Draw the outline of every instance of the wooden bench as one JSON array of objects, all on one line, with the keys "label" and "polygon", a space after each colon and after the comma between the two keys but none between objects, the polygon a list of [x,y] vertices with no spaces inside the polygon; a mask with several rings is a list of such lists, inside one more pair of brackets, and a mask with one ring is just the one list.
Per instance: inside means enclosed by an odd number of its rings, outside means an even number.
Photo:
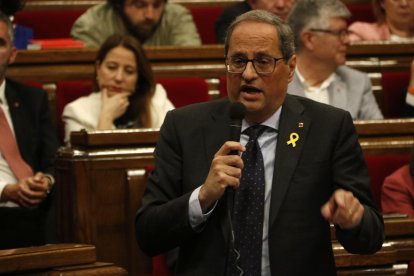
[{"label": "wooden bench", "polygon": [[[63,80],[93,80],[96,49],[68,49],[64,50],[19,51],[15,63],[8,68],[7,76],[16,80],[24,82],[33,81],[41,82],[49,92],[52,110],[56,110],[56,82]],[[225,75],[224,56],[224,50],[222,45],[205,45],[198,47],[175,47],[171,46],[159,47],[147,47],[146,51],[151,63],[155,76],[159,78],[166,77],[186,77],[190,76],[204,78],[209,84],[209,94],[211,99],[219,98],[219,78]],[[381,109],[384,105],[384,97],[382,93],[381,72],[409,71],[412,58],[414,54],[414,43],[378,43],[376,44],[356,44],[349,47],[348,54],[348,64],[355,68],[368,72],[372,80],[374,93]],[[58,117],[53,119],[57,121]]]},{"label": "wooden bench", "polygon": [[[133,275],[147,275],[150,271],[150,260],[139,249],[135,241],[135,235],[133,221],[146,185],[146,169],[154,164],[153,151],[159,136],[158,130],[150,129],[137,129],[133,130],[99,131],[91,132],[81,131],[72,134],[72,148],[60,148],[56,165],[58,224],[60,242],[76,242],[87,243],[96,245],[98,257],[102,261],[114,263],[125,268]],[[357,130],[360,136],[360,141],[365,154],[408,153],[414,144],[414,119],[396,120],[356,122]],[[337,254],[345,254],[341,262],[348,268],[355,261],[355,257],[350,257],[337,245]],[[400,252],[395,246],[389,249],[394,252]],[[382,251],[387,256],[389,252]],[[408,258],[414,258],[410,253]]]},{"label": "wooden bench", "polygon": [[68,275],[128,275],[127,271],[110,263],[102,263],[96,261],[96,250],[93,245],[77,244],[52,244],[48,245],[4,250],[0,250],[0,274],[15,275],[59,275],[63,276]]}]

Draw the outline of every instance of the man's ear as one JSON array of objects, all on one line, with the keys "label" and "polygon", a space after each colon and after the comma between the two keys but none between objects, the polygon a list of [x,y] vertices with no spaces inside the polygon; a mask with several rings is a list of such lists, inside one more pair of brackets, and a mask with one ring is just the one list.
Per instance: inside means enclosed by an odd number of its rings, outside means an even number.
[{"label": "man's ear", "polygon": [[305,31],[301,33],[301,39],[303,46],[304,47],[308,49],[312,50],[314,49],[313,38],[314,37],[310,31]]},{"label": "man's ear", "polygon": [[291,82],[293,80],[294,72],[295,74],[296,62],[296,55],[294,55],[289,59],[288,64],[289,73],[288,78],[288,82]]},{"label": "man's ear", "polygon": [[17,50],[14,46],[13,48],[12,46],[10,56],[8,62],[9,65],[14,63],[15,60],[17,55]]}]

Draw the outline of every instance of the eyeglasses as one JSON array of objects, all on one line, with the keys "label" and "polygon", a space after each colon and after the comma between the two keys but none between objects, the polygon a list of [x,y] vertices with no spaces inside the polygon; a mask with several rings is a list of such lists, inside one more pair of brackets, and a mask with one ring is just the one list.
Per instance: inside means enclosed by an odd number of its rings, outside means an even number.
[{"label": "eyeglasses", "polygon": [[331,34],[338,37],[339,39],[343,40],[349,36],[350,32],[346,29],[335,30],[325,29],[311,28],[310,31],[315,32],[319,32]]},{"label": "eyeglasses", "polygon": [[263,56],[256,58],[252,59],[248,59],[240,57],[235,56],[233,57],[226,57],[226,68],[227,72],[235,74],[239,74],[243,73],[246,68],[248,62],[252,62],[254,68],[258,74],[264,75],[273,73],[276,66],[277,61],[284,59],[284,57],[276,58],[269,56]]}]

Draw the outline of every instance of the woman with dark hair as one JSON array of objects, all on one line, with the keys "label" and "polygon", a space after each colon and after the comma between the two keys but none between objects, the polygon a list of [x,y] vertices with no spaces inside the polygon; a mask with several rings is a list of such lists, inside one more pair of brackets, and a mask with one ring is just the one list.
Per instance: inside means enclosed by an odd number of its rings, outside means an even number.
[{"label": "woman with dark hair", "polygon": [[150,64],[139,42],[134,37],[115,34],[109,37],[100,48],[97,55],[95,73],[95,92],[71,102],[64,108],[63,117],[65,124],[65,142],[69,144],[70,133],[81,129],[92,130],[105,130],[119,128],[160,128],[166,113],[174,107],[168,99],[164,88],[155,82]]},{"label": "woman with dark hair", "polygon": [[373,0],[373,7],[377,20],[375,23],[361,22],[355,22],[349,26],[350,35],[349,36],[350,41],[376,41],[383,40],[400,41],[414,39],[414,1],[410,0]]},{"label": "woman with dark hair", "polygon": [[382,208],[384,214],[405,214],[410,217],[414,218],[414,146],[411,152],[411,158],[410,163],[398,169],[390,175],[385,178],[382,188],[381,202]]}]

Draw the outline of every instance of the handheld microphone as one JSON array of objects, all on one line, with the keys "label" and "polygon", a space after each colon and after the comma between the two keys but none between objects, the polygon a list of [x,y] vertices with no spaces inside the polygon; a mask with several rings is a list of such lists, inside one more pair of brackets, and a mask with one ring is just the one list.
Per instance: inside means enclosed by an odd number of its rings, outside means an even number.
[{"label": "handheld microphone", "polygon": [[[246,112],[246,107],[240,102],[234,102],[231,106],[229,112],[229,116],[231,120],[230,123],[230,130],[229,141],[235,141],[239,142],[241,133],[242,124],[242,120],[244,119]],[[232,219],[234,201],[235,191],[232,187],[227,187],[225,192],[227,208],[227,218],[229,225],[230,231],[229,236],[230,234],[230,247],[232,251],[236,254],[236,267],[241,254],[238,251],[235,247],[235,242],[234,229]],[[234,150],[229,152],[229,155],[237,155],[238,151]]]},{"label": "handheld microphone", "polygon": [[[230,120],[231,118],[230,125],[230,131],[229,140],[231,141],[235,141],[239,142],[240,140],[241,131],[242,125],[242,121],[244,118],[246,113],[246,109],[244,105],[240,102],[233,102],[230,107],[229,114]],[[232,212],[233,207],[234,195],[234,189],[227,187],[226,192],[228,208]],[[238,151],[237,150],[233,150],[229,152],[229,155],[238,155]]]},{"label": "handheld microphone", "polygon": [[[230,123],[230,130],[229,141],[235,141],[239,142],[241,133],[242,121],[244,118],[246,113],[246,109],[244,105],[240,102],[235,102],[231,104],[229,112],[229,116],[231,120]],[[232,151],[228,154],[235,155],[239,153],[236,151]]]}]

